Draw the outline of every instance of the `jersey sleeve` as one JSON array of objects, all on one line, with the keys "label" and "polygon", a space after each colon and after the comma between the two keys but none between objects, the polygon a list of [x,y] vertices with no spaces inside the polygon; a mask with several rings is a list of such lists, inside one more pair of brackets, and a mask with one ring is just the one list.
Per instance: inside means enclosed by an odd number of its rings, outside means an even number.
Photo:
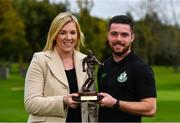
[{"label": "jersey sleeve", "polygon": [[135,82],[136,90],[136,94],[138,97],[140,99],[152,97],[156,97],[157,96],[156,91],[155,79],[153,71],[150,66],[146,65],[137,65],[138,67],[139,68],[135,69],[134,76],[135,74],[135,78],[136,84]]}]

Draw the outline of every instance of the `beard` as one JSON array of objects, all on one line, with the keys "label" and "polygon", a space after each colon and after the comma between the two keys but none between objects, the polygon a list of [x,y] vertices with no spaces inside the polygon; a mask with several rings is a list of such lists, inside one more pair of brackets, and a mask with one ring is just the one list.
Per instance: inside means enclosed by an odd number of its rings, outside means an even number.
[{"label": "beard", "polygon": [[[126,45],[122,43],[117,41],[118,42],[113,43],[111,47],[113,54],[119,56],[123,56],[130,48],[131,44],[130,44],[126,46]],[[123,47],[122,51],[116,51],[113,47],[113,45],[121,45]]]}]

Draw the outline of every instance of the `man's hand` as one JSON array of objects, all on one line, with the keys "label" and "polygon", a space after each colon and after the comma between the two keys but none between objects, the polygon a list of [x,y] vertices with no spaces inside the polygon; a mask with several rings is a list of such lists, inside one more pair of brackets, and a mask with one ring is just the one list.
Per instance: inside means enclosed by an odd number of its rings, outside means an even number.
[{"label": "man's hand", "polygon": [[99,106],[106,107],[112,108],[116,102],[116,99],[114,98],[110,95],[106,93],[101,93],[103,92],[99,93],[98,95],[103,97],[98,103],[101,105]]}]

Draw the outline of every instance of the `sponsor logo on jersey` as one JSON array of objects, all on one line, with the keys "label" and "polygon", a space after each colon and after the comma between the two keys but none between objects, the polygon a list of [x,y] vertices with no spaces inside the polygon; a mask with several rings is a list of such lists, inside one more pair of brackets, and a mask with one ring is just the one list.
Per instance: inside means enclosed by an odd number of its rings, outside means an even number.
[{"label": "sponsor logo on jersey", "polygon": [[117,77],[117,81],[121,83],[126,81],[127,79],[127,74],[128,73],[124,72],[122,73]]},{"label": "sponsor logo on jersey", "polygon": [[101,76],[101,78],[103,78],[108,74],[105,73],[104,72]]}]

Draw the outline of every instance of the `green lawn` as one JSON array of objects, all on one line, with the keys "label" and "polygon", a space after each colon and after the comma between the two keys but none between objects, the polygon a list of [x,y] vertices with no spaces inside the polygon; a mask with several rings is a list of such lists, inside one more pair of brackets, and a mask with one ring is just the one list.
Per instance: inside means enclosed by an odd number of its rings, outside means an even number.
[{"label": "green lawn", "polygon": [[1,98],[0,105],[0,122],[9,122],[16,121],[20,122],[27,121],[28,114],[26,112],[24,106],[23,95],[24,97],[24,79],[19,73],[17,70],[17,65],[13,65],[11,70],[10,73],[9,79],[5,80],[4,80],[0,78],[0,100]]},{"label": "green lawn", "polygon": [[153,67],[155,74],[157,89],[158,96],[157,99],[157,114],[153,117],[143,118],[143,121],[147,121],[164,122],[180,122],[180,101],[180,73],[174,73],[174,70],[170,67]]},{"label": "green lawn", "polygon": [[[180,111],[180,73],[174,73],[172,68],[170,67],[153,67],[155,74],[156,79],[158,96],[157,101],[158,99],[157,108],[157,114],[153,117],[149,117],[143,118],[143,121],[154,122],[170,122],[168,121],[175,122],[180,122],[180,115],[179,117]],[[17,65],[13,65],[12,70],[11,70],[9,79],[7,80],[0,79],[0,100],[1,98],[0,105],[0,122],[10,122],[14,121],[19,122],[26,122],[28,117],[28,115],[25,110],[24,105],[23,99],[24,89],[24,79],[19,73],[17,70]]]}]

